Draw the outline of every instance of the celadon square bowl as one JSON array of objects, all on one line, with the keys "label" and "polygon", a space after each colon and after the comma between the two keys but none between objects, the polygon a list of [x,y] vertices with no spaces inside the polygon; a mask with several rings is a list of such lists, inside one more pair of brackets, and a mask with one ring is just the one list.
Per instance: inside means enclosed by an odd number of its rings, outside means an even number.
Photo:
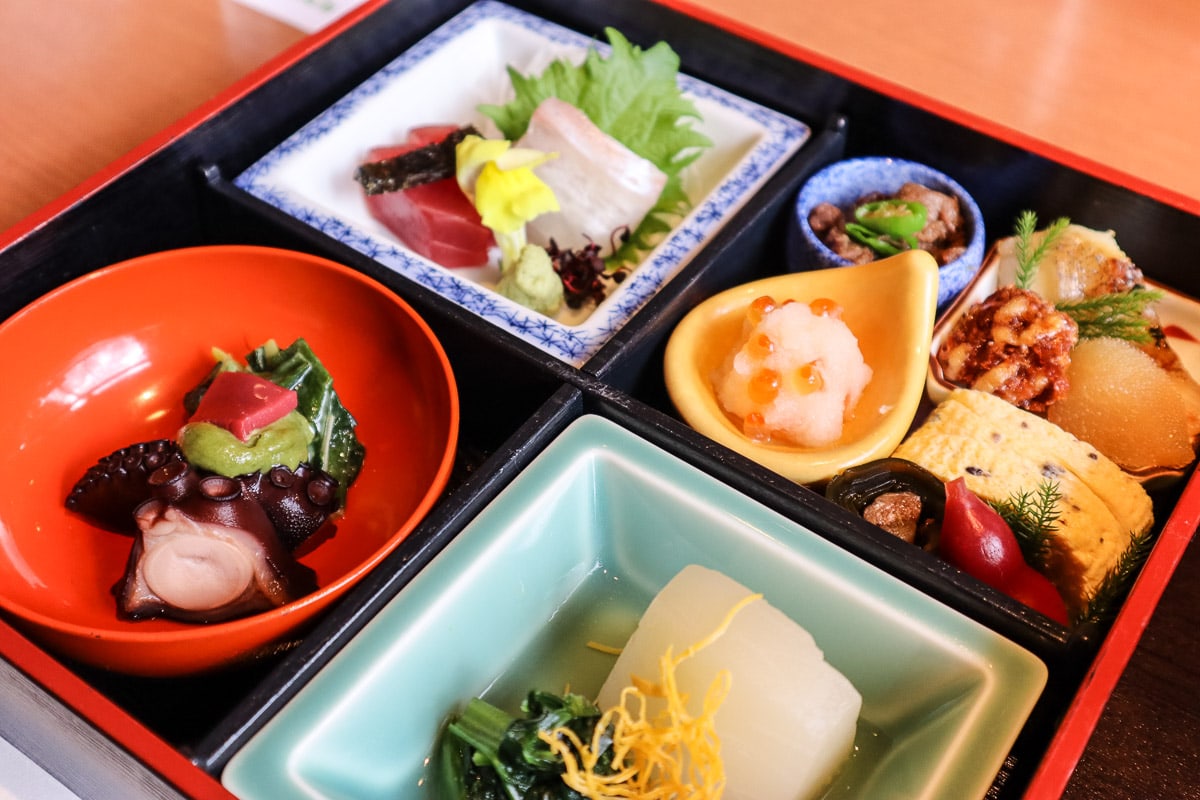
[{"label": "celadon square bowl", "polygon": [[428,764],[442,725],[471,696],[481,695],[513,712],[530,688],[596,694],[615,658],[587,646],[589,640],[621,646],[655,593],[691,562],[718,569],[756,591],[810,632],[830,663],[848,677],[864,697],[855,752],[826,797],[971,799],[985,794],[1044,687],[1048,670],[1033,654],[604,418],[586,415],[571,424],[418,574],[230,760],[221,779],[242,800],[286,797],[379,799],[436,798]]}]

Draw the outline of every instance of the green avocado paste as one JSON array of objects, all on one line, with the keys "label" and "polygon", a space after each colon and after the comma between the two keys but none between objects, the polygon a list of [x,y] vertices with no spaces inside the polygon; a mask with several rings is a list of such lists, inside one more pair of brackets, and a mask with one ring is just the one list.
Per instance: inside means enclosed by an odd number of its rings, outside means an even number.
[{"label": "green avocado paste", "polygon": [[255,432],[244,442],[225,428],[208,422],[191,422],[184,425],[179,436],[179,443],[187,460],[196,467],[230,477],[267,470],[276,465],[283,465],[293,470],[308,459],[308,449],[314,434],[309,420],[296,410]]}]

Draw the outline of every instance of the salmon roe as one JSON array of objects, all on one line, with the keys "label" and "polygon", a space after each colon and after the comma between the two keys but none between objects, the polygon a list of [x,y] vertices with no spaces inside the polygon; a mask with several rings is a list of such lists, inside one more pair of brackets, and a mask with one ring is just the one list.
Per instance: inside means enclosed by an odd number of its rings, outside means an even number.
[{"label": "salmon roe", "polygon": [[755,299],[747,309],[746,314],[747,320],[752,326],[756,326],[761,322],[763,318],[777,307],[774,299],[768,295],[764,295]]},{"label": "salmon roe", "polygon": [[770,439],[771,435],[771,431],[767,428],[763,414],[759,412],[752,412],[746,415],[743,421],[743,433],[748,437],[760,441],[765,441]]},{"label": "salmon roe", "polygon": [[837,319],[841,318],[843,309],[841,305],[836,301],[832,299],[823,297],[812,300],[809,304],[810,310],[816,315],[830,317]]},{"label": "salmon roe", "polygon": [[776,370],[764,368],[755,372],[751,377],[747,386],[747,392],[751,401],[758,405],[766,405],[774,401],[778,395],[781,387],[781,376]]},{"label": "salmon roe", "polygon": [[809,394],[821,390],[824,385],[824,379],[817,364],[813,361],[796,368],[794,384],[797,391],[801,394]]},{"label": "salmon roe", "polygon": [[775,342],[765,333],[760,333],[748,339],[746,351],[750,356],[757,359],[761,359],[765,358],[775,351],[776,347]]}]

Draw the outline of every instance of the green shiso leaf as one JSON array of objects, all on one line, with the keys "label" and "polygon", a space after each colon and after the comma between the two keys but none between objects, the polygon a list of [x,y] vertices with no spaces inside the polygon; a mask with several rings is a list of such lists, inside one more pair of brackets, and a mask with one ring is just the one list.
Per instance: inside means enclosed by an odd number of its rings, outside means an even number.
[{"label": "green shiso leaf", "polygon": [[701,117],[693,102],[684,96],[678,85],[679,56],[663,41],[645,50],[629,42],[620,32],[610,27],[604,30],[612,49],[608,58],[592,48],[579,66],[562,59],[554,61],[538,76],[525,76],[509,66],[508,73],[515,92],[515,99],[504,105],[481,105],[479,111],[492,119],[505,137],[515,142],[525,133],[534,110],[545,98],[556,97],[577,106],[601,130],[662,170],[669,178],[657,204],[608,263],[613,267],[636,261],[640,252],[651,248],[659,235],[671,229],[672,221],[685,213],[691,206],[680,181],[680,172],[712,145],[712,141],[692,125]]}]

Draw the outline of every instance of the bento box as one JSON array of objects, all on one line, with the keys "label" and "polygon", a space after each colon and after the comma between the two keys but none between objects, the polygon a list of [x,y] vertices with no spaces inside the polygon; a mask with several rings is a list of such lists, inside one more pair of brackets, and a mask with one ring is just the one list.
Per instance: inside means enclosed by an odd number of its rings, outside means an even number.
[{"label": "bento box", "polygon": [[[919,765],[939,774],[945,792],[1001,798],[1061,794],[1108,697],[1193,534],[1196,490],[1190,468],[1152,493],[1155,523],[1142,577],[1124,588],[1105,620],[1078,626],[1061,625],[929,553],[889,535],[825,496],[824,480],[803,484],[690,426],[672,398],[664,366],[673,333],[694,308],[723,293],[791,272],[786,246],[798,193],[812,175],[840,160],[876,155],[919,162],[954,178],[977,203],[989,240],[1004,238],[1023,209],[1115,232],[1147,277],[1179,298],[1200,296],[1200,277],[1182,267],[1200,217],[1024,149],[648,0],[620,0],[600,6],[551,0],[378,2],[314,37],[293,62],[271,68],[95,192],[0,247],[0,316],[8,319],[65,284],[131,258],[204,245],[279,249],[338,264],[395,294],[427,324],[454,373],[459,415],[452,468],[442,489],[393,549],[310,624],[248,659],[217,669],[165,676],[127,674],[63,655],[8,615],[0,632],[0,653],[153,770],[183,797],[237,797],[240,787],[272,783],[270,772],[293,744],[275,738],[301,720],[318,740],[347,713],[356,725],[372,704],[342,705],[365,669],[355,652],[388,661],[386,638],[404,638],[406,613],[436,605],[458,575],[497,555],[489,546],[528,546],[491,522],[551,508],[574,519],[579,561],[611,563],[632,588],[622,604],[644,604],[681,558],[717,565],[736,551],[756,554],[734,570],[751,584],[757,577],[793,617],[806,617],[765,562],[816,553],[798,569],[842,588],[848,574],[892,598],[906,624],[962,659],[945,679],[958,695],[917,695],[917,706],[947,699],[946,716],[972,737],[969,707],[1002,717],[988,702],[992,666],[1021,686],[1022,705],[986,761],[987,776],[967,775],[962,754],[944,740]],[[499,103],[506,65],[540,71],[541,47],[577,59],[592,46],[605,56],[624,42],[647,48],[666,41],[677,56],[680,85],[706,120],[701,133],[715,144],[682,180],[691,204],[583,319],[541,316],[498,292],[495,264],[456,273],[398,241],[368,213],[354,175],[369,149],[402,140],[408,127],[470,120],[479,105]],[[657,491],[626,510],[646,518],[678,501],[695,539],[674,531],[659,547],[621,538],[633,523],[621,513],[584,500],[615,488]],[[439,103],[462,46],[481,53],[469,83],[478,96]],[[556,467],[573,468],[580,436],[589,478],[560,496],[545,493]],[[296,780],[326,782],[334,793],[356,777],[318,758]],[[828,656],[864,681],[859,643],[834,640]],[[399,96],[428,102],[376,127],[376,104]],[[907,708],[895,735],[936,736],[938,726]],[[474,667],[461,692],[482,692],[493,678]],[[881,687],[870,684],[871,712],[886,716]],[[747,544],[741,531],[734,518],[768,532]],[[913,415],[915,426],[934,403],[925,395]],[[586,597],[568,610],[589,622]],[[994,647],[998,659],[989,666],[979,651]],[[683,488],[658,484],[663,475],[674,475]],[[869,762],[856,774],[867,785]]]}]

